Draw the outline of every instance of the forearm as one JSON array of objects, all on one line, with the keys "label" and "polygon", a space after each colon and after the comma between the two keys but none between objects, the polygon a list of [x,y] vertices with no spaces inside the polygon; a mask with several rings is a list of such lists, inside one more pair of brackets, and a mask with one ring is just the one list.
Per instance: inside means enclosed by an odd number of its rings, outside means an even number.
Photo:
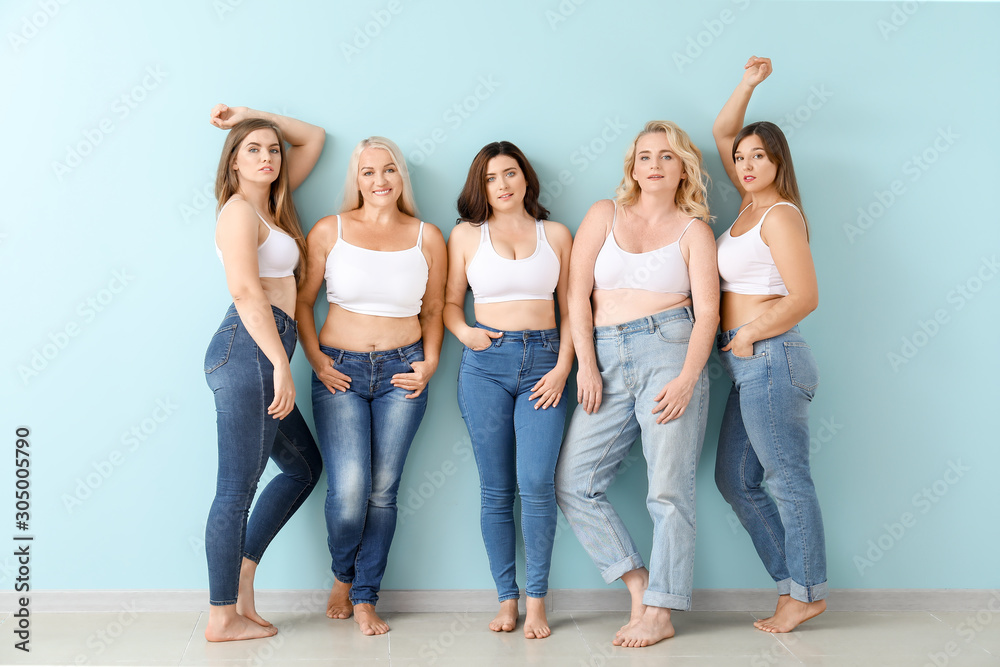
[{"label": "forearm", "polygon": [[706,364],[714,346],[714,342],[719,322],[719,317],[717,313],[704,315],[697,318],[691,332],[684,363],[680,376],[693,385],[697,380]]},{"label": "forearm", "polygon": [[234,295],[234,304],[240,317],[241,321],[256,344],[275,368],[288,365],[289,361],[275,324],[272,308],[264,292],[242,295]]},{"label": "forearm", "polygon": [[568,374],[571,370],[575,356],[575,348],[572,330],[572,322],[567,311],[566,315],[562,315],[559,327],[560,337],[560,350],[555,367]]},{"label": "forearm", "polygon": [[298,334],[302,349],[311,367],[315,370],[322,366],[324,354],[320,349],[314,314],[314,304],[304,301],[297,301],[296,310],[296,317],[298,324]]},{"label": "forearm", "polygon": [[420,315],[420,324],[421,324],[424,361],[430,363],[436,369],[439,363],[443,337],[444,327],[441,309],[434,309]]},{"label": "forearm", "polygon": [[589,297],[579,297],[575,298],[571,294],[569,307],[570,333],[576,357],[580,366],[584,367],[597,368],[596,355],[593,338],[593,315],[591,302]]},{"label": "forearm", "polygon": [[445,304],[443,311],[443,325],[457,338],[461,341],[465,333],[471,328],[466,321],[465,316],[464,309],[457,304],[449,302]]},{"label": "forearm", "polygon": [[713,126],[713,136],[717,138],[724,137],[735,137],[743,127],[747,108],[753,92],[752,87],[741,81],[725,104],[717,117]]},{"label": "forearm", "polygon": [[770,307],[756,318],[745,325],[741,330],[748,340],[755,342],[767,339],[785,333],[800,322],[816,308],[815,300],[809,298],[804,295],[790,294],[770,302]]},{"label": "forearm", "polygon": [[293,146],[303,146],[309,143],[325,139],[325,132],[323,128],[311,124],[297,119],[273,113],[247,108],[247,116],[265,119],[273,123],[279,127],[286,141]]}]

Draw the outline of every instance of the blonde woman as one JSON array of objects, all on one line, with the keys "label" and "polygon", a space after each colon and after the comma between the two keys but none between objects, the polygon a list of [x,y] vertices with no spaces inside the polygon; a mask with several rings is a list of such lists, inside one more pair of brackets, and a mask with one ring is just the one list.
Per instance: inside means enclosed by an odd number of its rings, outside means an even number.
[{"label": "blonde woman", "polygon": [[[601,200],[591,207],[577,232],[572,253],[569,292],[570,320],[578,362],[578,400],[559,459],[556,476],[557,502],[608,584],[621,578],[631,594],[631,616],[612,642],[616,645],[641,648],[673,636],[671,609],[690,609],[695,542],[695,473],[706,427],[709,392],[705,366],[718,324],[719,291],[713,235],[707,223],[706,178],[700,152],[684,131],[669,121],[652,121],[640,132],[628,150],[616,200]],[[605,494],[635,439],[640,435],[648,470],[647,508],[653,523],[652,553],[648,570],[630,534]]]},{"label": "blonde woman", "polygon": [[[327,617],[343,619],[353,615],[364,635],[385,634],[390,626],[374,611],[396,523],[396,498],[406,456],[427,406],[427,384],[437,367],[443,335],[442,310],[448,259],[444,239],[436,226],[419,221],[405,162],[396,144],[383,137],[371,137],[358,143],[349,162],[341,214],[320,219],[308,235],[309,268],[296,307],[304,350],[314,370],[312,395],[317,434],[328,477],[326,517],[333,572],[336,580],[328,602]],[[325,279],[329,312],[317,338],[313,310],[318,291]]]},{"label": "blonde woman", "polygon": [[[295,390],[289,364],[296,342],[296,322],[291,318],[296,302],[297,278],[304,270],[305,242],[290,194],[308,177],[322,150],[326,134],[322,128],[279,115],[219,104],[211,110],[211,123],[229,131],[218,167],[215,190],[219,206],[215,240],[233,302],[209,345],[205,358],[206,381],[213,391],[217,413],[219,461],[216,494],[208,518],[205,541],[208,564],[211,608],[205,635],[210,642],[269,637],[278,631],[255,611],[253,585],[256,568],[269,542],[308,496],[318,479],[322,463],[315,443],[295,405]],[[282,471],[266,485],[248,521],[247,516],[259,479],[270,457]]]}]

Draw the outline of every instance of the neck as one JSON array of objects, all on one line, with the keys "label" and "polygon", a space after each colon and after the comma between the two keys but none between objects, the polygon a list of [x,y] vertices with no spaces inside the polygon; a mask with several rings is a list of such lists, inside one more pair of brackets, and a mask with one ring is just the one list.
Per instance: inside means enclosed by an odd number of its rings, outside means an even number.
[{"label": "neck", "polygon": [[501,212],[494,209],[492,214],[488,219],[489,224],[502,227],[514,227],[526,225],[534,225],[535,221],[522,206],[519,210]]},{"label": "neck", "polygon": [[754,209],[765,208],[769,207],[780,201],[784,201],[778,193],[775,187],[771,186],[766,189],[756,193],[751,193],[751,201]]},{"label": "neck", "polygon": [[633,208],[643,217],[652,222],[658,221],[674,217],[679,214],[680,210],[677,206],[675,200],[675,191],[650,194],[641,191],[639,199]]},{"label": "neck", "polygon": [[399,221],[401,213],[398,209],[395,200],[380,206],[373,205],[369,203],[364,203],[360,209],[357,209],[358,218],[365,224],[379,225],[385,225],[392,224]]},{"label": "neck", "polygon": [[246,185],[241,185],[239,194],[247,201],[253,205],[255,209],[262,214],[270,214],[268,206],[270,194],[270,186]]}]

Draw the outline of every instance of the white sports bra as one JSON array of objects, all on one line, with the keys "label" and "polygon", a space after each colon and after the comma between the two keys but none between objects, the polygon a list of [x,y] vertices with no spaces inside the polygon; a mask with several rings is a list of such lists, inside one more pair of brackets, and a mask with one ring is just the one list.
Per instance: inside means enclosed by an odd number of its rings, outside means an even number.
[{"label": "white sports bra", "polygon": [[[717,239],[718,264],[721,280],[721,291],[755,295],[787,295],[788,292],[773,260],[770,250],[761,237],[762,225],[769,211],[779,205],[791,206],[801,213],[795,204],[788,202],[778,202],[767,209],[753,228],[735,238],[731,233],[732,226]],[[748,209],[749,205],[740,212],[740,216]]]},{"label": "white sports bra", "polygon": [[560,260],[546,240],[543,221],[537,220],[536,225],[536,248],[531,256],[520,259],[506,259],[497,253],[492,243],[487,222],[481,224],[481,241],[476,253],[466,270],[468,282],[473,291],[475,303],[481,304],[526,300],[553,300],[553,293],[558,282],[560,271]]},{"label": "white sports bra", "polygon": [[368,315],[399,318],[419,315],[429,273],[429,267],[421,249],[424,222],[420,223],[416,245],[400,251],[377,251],[352,245],[343,239],[341,215],[337,215],[338,232],[337,241],[326,260],[325,275],[328,301],[352,312]]},{"label": "white sports bra", "polygon": [[[266,239],[257,247],[259,277],[278,278],[293,276],[299,261],[299,247],[293,238],[281,230],[270,226],[264,218],[255,210],[259,218],[270,231]],[[219,211],[220,217],[223,210],[234,201],[247,201],[230,199]],[[221,250],[216,243],[216,251],[219,258],[224,263]]]},{"label": "white sports bra", "polygon": [[674,293],[691,296],[691,288],[688,268],[680,249],[680,240],[696,219],[691,220],[676,241],[668,245],[651,251],[640,253],[630,253],[620,248],[614,236],[614,227],[617,215],[617,202],[615,202],[615,210],[611,229],[596,259],[594,267],[594,289],[610,290],[628,288],[645,290],[658,293]]}]

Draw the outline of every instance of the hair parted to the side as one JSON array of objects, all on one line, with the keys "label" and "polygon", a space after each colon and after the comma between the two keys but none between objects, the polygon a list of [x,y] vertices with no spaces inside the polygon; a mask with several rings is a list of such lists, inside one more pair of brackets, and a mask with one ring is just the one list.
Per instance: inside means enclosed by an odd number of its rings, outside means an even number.
[{"label": "hair parted to the side", "polygon": [[789,147],[786,139],[781,129],[773,123],[768,121],[759,121],[748,125],[741,129],[734,139],[732,150],[732,158],[735,163],[735,154],[741,141],[749,136],[758,136],[761,140],[762,146],[769,160],[776,165],[775,187],[779,196],[784,200],[790,201],[798,207],[806,227],[807,241],[809,237],[809,225],[802,205]]},{"label": "hair parted to the side", "polygon": [[624,176],[616,191],[616,200],[620,206],[634,205],[638,200],[642,190],[632,175],[635,166],[637,141],[645,135],[658,132],[666,134],[669,143],[673,151],[682,161],[686,178],[682,179],[675,194],[675,203],[684,214],[712,223],[707,201],[707,185],[709,177],[703,165],[701,152],[682,129],[671,121],[649,121],[631,143],[626,153],[624,165]]},{"label": "hair parted to the side", "polygon": [[268,201],[268,212],[277,227],[294,239],[299,250],[299,262],[294,274],[299,282],[306,274],[307,249],[305,239],[294,204],[291,193],[286,162],[285,140],[279,127],[270,121],[258,118],[251,118],[236,123],[228,132],[221,155],[215,183],[215,195],[217,199],[217,213],[234,194],[241,194],[238,172],[234,167],[236,155],[248,135],[256,130],[269,129],[275,132],[278,140],[281,162],[277,178],[271,183]]},{"label": "hair parted to the side", "polygon": [[511,142],[499,141],[485,145],[475,157],[469,169],[466,182],[458,198],[457,205],[459,216],[457,223],[465,221],[477,226],[486,221],[492,213],[492,208],[489,204],[486,186],[486,174],[489,161],[497,156],[510,156],[517,162],[525,178],[526,190],[523,202],[525,211],[537,220],[547,220],[550,212],[539,203],[540,189],[540,182],[533,168],[521,150]]},{"label": "hair parted to the side", "polygon": [[346,174],[344,192],[340,212],[345,212],[358,209],[363,207],[364,201],[358,185],[358,179],[361,153],[368,148],[380,148],[389,152],[392,161],[396,166],[403,182],[403,190],[397,201],[397,208],[402,212],[413,217],[419,217],[407,166],[402,153],[397,144],[387,138],[380,136],[372,136],[360,141],[355,147],[350,157],[349,163]]}]

